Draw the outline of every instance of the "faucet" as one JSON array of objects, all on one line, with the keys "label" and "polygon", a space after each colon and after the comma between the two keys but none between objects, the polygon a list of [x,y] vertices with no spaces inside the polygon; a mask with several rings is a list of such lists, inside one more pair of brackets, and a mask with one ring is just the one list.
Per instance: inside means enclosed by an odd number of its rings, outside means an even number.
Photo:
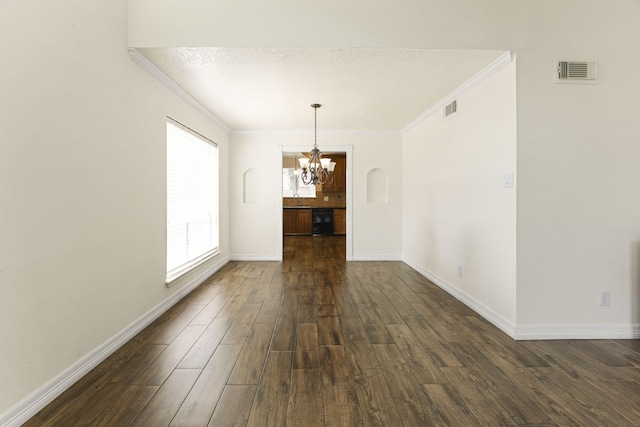
[{"label": "faucet", "polygon": [[299,199],[298,206],[304,206],[304,202],[305,200],[304,198],[300,198],[298,195]]}]

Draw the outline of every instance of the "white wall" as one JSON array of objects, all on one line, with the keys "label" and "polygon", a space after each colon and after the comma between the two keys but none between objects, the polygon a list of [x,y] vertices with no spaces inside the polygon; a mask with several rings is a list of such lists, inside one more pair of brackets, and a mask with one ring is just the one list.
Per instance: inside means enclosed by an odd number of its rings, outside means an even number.
[{"label": "white wall", "polygon": [[[640,335],[640,140],[638,129],[638,101],[640,97],[640,79],[636,70],[640,69],[640,3],[636,1],[592,1],[566,0],[555,3],[551,14],[545,2],[529,2],[527,14],[530,18],[528,46],[518,51],[518,171],[518,323],[521,336],[534,338],[547,331],[556,337],[630,336],[632,328]],[[554,83],[554,62],[559,59],[598,61],[598,83],[594,85],[560,85]],[[599,307],[598,294],[599,290],[609,290],[611,305],[607,308]]]},{"label": "white wall", "polygon": [[[97,1],[63,0],[52,2],[18,0],[0,2],[0,50],[3,54],[0,84],[0,415],[185,286],[197,273],[168,289],[165,285],[165,132],[166,114],[174,117],[219,143],[222,181],[221,206],[227,206],[228,135],[202,117],[133,63],[126,52],[126,0]],[[221,258],[229,255],[228,212],[221,210]]]},{"label": "white wall", "polygon": [[[516,124],[515,61],[511,63],[457,98],[458,113],[445,119],[441,109],[403,135],[402,151],[403,179],[403,256],[405,261],[456,295],[512,334],[516,320],[516,271],[515,258],[516,188],[503,188],[503,174],[509,172],[516,173]],[[458,265],[463,267],[462,278],[458,273]]]},{"label": "white wall", "polygon": [[[278,161],[276,145],[300,145],[298,137],[236,135],[237,146],[227,146],[227,135],[191,109],[127,59],[125,0],[37,2],[33,0],[0,1],[0,31],[3,62],[0,72],[0,325],[0,413],[8,408],[185,285],[164,288],[164,118],[167,113],[191,125],[221,144],[221,205],[229,204],[227,188],[241,180],[241,163],[228,167],[229,152],[254,154],[265,140],[267,157]],[[514,49],[518,52],[517,86],[518,191],[517,208],[517,324],[522,332],[561,327],[574,336],[583,329],[626,333],[640,322],[640,190],[639,146],[636,106],[640,91],[637,75],[640,8],[638,0],[484,1],[352,2],[339,9],[322,2],[309,7],[293,0],[274,5],[252,1],[224,2],[130,0],[129,46],[199,46],[466,48]],[[399,136],[345,134],[324,139],[321,144],[354,145],[354,254],[400,254],[400,207],[364,206],[363,182],[369,169],[389,164],[390,194],[401,195]],[[233,254],[275,255],[274,231],[258,227],[262,220],[236,201],[231,203],[233,223],[225,210],[221,211],[223,256],[230,253],[229,241],[234,240]],[[599,84],[594,86],[559,86],[551,83],[555,58],[596,59],[599,63]],[[485,281],[487,272],[468,270],[475,261],[466,259],[465,278],[455,285],[480,299],[511,322],[514,318],[507,302],[490,300],[485,288],[471,289],[470,274],[480,274]],[[267,184],[267,224],[276,226],[277,204]],[[597,290],[611,290],[611,307],[597,306]],[[428,251],[408,244],[406,256],[426,258]],[[369,231],[387,217],[392,227],[371,235]],[[449,248],[444,252],[448,266],[457,255]],[[265,185],[277,178],[266,171]],[[256,248],[250,245],[255,230],[258,241]],[[255,219],[242,225],[240,218]]]},{"label": "white wall", "polygon": [[[640,336],[640,213],[638,191],[640,168],[638,168],[637,103],[640,82],[637,78],[640,0],[559,0],[554,2],[534,0],[440,1],[436,0],[387,2],[359,0],[338,6],[325,2],[309,5],[290,0],[266,5],[250,0],[204,3],[197,0],[169,0],[160,7],[154,0],[130,0],[130,43],[135,46],[152,46],[337,47],[509,49],[518,53],[517,89],[518,191],[517,208],[517,337]],[[600,81],[594,86],[562,86],[552,83],[556,59],[598,60]],[[611,291],[611,307],[602,309],[598,304],[598,292],[602,289]]]},{"label": "white wall", "polygon": [[[280,259],[282,203],[280,183],[281,177],[281,146],[289,147],[300,146],[300,151],[307,151],[313,146],[313,133],[304,131],[260,132],[232,132],[230,139],[231,150],[230,177],[230,214],[232,218],[230,238],[233,257],[239,259]],[[322,131],[318,130],[318,144],[323,148],[352,146],[353,218],[353,259],[400,259],[401,247],[401,202],[402,198],[401,175],[400,132]],[[372,168],[379,168],[387,172],[390,198],[387,203],[366,203],[366,175]],[[264,180],[264,197],[262,203],[243,203],[242,175],[250,168],[258,168]]]},{"label": "white wall", "polygon": [[391,2],[384,0],[351,0],[347,2],[301,2],[297,0],[281,0],[277,2],[265,2],[246,0],[205,2],[200,0],[129,0],[129,40],[131,46],[150,47],[185,46],[261,47],[330,47],[460,49],[506,49],[519,45],[525,40],[527,26],[522,24],[526,17],[526,1],[500,0],[419,0],[398,0]]}]

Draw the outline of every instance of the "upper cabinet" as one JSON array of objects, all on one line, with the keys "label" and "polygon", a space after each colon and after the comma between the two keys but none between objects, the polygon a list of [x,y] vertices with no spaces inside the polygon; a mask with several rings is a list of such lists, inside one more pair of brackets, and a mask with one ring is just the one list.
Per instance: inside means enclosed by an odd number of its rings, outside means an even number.
[{"label": "upper cabinet", "polygon": [[336,163],[333,174],[333,179],[330,183],[323,184],[322,191],[327,192],[339,192],[346,191],[346,155],[341,155],[331,154],[326,157],[330,157],[332,161]]}]

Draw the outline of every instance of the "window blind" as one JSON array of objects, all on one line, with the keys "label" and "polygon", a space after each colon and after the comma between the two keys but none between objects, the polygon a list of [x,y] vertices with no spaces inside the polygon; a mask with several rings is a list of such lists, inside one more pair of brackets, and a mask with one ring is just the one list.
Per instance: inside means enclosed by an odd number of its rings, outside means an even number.
[{"label": "window blind", "polygon": [[170,120],[167,124],[167,278],[174,276],[189,269],[200,260],[219,248],[219,219],[218,152],[216,144],[177,122]]}]

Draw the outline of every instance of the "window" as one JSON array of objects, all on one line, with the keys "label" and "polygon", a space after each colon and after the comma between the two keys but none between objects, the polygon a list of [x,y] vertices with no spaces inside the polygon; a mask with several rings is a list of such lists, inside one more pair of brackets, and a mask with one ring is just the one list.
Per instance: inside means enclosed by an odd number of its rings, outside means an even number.
[{"label": "window", "polygon": [[168,283],[217,252],[219,244],[219,225],[218,152],[216,144],[177,122],[170,119],[167,123],[167,279]]},{"label": "window", "polygon": [[[303,183],[300,169],[288,168],[283,168],[283,197],[293,197],[297,193],[300,197],[307,198],[316,198],[316,189],[315,185],[307,185]],[[297,188],[296,185],[296,180],[297,182]]]}]

